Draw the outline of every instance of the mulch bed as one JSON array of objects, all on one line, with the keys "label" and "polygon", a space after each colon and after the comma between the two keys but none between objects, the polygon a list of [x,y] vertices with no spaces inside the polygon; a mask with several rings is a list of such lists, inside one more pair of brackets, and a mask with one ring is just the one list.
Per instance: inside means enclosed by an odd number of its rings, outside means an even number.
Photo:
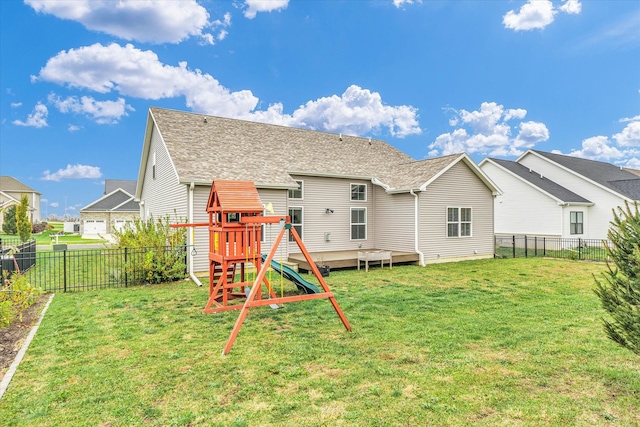
[{"label": "mulch bed", "polygon": [[0,380],[2,379],[14,360],[21,348],[33,326],[36,324],[43,309],[50,296],[45,294],[40,296],[37,302],[24,311],[22,317],[22,322],[17,319],[9,326],[0,330]]}]

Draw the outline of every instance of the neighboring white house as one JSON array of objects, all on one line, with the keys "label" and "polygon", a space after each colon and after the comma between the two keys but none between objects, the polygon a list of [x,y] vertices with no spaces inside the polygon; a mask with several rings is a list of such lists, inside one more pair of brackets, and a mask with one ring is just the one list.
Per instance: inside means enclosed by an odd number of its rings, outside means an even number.
[{"label": "neighboring white house", "polygon": [[484,159],[479,166],[504,193],[495,199],[495,234],[505,234],[558,237],[563,238],[606,239],[611,220],[613,219],[612,210],[628,201],[632,202],[640,200],[640,176],[625,169],[608,163],[534,150],[529,150],[514,161],[494,159]]},{"label": "neighboring white house", "polygon": [[[340,257],[351,260],[354,267],[358,251],[386,250],[394,252],[394,260],[416,261],[422,264],[447,261],[494,257],[493,198],[500,191],[465,153],[417,161],[383,141],[156,108],[150,108],[144,140],[136,192],[142,218],[169,216],[173,222],[205,223],[209,220],[205,210],[212,182],[218,179],[254,181],[263,204],[272,203],[275,215],[289,215],[314,259],[339,266]],[[202,227],[188,233],[188,241],[196,250],[190,261],[192,271],[208,271],[208,231]],[[284,242],[279,249],[282,259],[300,260],[297,245]],[[265,225],[263,247],[267,251],[278,232]]]},{"label": "neighboring white house", "polygon": [[120,230],[129,223],[132,223],[135,218],[139,218],[140,206],[134,199],[136,184],[136,180],[112,180],[106,179],[103,196],[80,210],[81,231],[82,237],[87,238],[103,237],[109,239],[114,230]]},{"label": "neighboring white house", "polygon": [[41,221],[41,212],[40,207],[41,193],[29,187],[11,176],[0,176],[0,231],[4,220],[4,212],[12,206],[16,206],[20,204],[20,200],[23,195],[27,195],[29,203],[28,212],[28,218],[31,223],[36,223]]}]

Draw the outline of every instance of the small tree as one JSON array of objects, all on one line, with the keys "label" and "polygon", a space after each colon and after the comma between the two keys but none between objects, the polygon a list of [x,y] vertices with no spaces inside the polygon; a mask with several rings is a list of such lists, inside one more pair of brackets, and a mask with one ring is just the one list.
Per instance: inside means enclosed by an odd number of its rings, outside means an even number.
[{"label": "small tree", "polygon": [[640,356],[640,214],[637,201],[632,209],[627,201],[624,208],[620,207],[613,211],[614,217],[608,232],[609,241],[606,245],[608,271],[602,273],[603,281],[595,277],[596,285],[595,292],[600,299],[603,307],[610,315],[611,320],[603,319],[605,332],[610,339]]},{"label": "small tree", "polygon": [[156,220],[152,217],[147,220],[135,219],[132,226],[127,226],[123,229],[113,233],[117,246],[123,248],[144,249],[143,259],[129,259],[125,267],[130,275],[141,268],[144,273],[144,280],[150,283],[158,283],[183,279],[186,275],[186,230],[182,228],[171,228],[169,216]]},{"label": "small tree", "polygon": [[24,193],[21,198],[20,203],[16,209],[15,218],[17,233],[21,241],[22,242],[26,242],[31,236],[32,226],[28,218],[28,196]]},{"label": "small tree", "polygon": [[4,220],[2,228],[3,233],[13,235],[17,234],[16,219],[16,206],[11,206],[4,211]]}]

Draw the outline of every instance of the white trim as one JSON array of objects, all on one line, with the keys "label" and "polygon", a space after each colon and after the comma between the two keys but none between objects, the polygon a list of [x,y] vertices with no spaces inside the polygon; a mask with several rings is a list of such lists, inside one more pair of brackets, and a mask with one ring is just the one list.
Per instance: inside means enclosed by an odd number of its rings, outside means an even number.
[{"label": "white trim", "polygon": [[[299,186],[295,189],[288,189],[287,192],[287,199],[289,200],[293,200],[297,201],[300,200],[304,200],[304,189],[305,185],[304,184],[304,180],[298,179],[294,179],[298,185],[299,182]],[[299,189],[301,194],[301,198],[294,198],[290,197],[290,192],[293,191],[297,191]]]},{"label": "white trim", "polygon": [[[473,209],[471,206],[447,206],[446,209],[445,234],[446,238],[469,238],[473,237],[473,216],[474,218]],[[449,224],[454,224],[454,223],[458,224],[458,236],[449,236]],[[449,209],[458,209],[458,220],[455,222],[449,220]],[[469,209],[471,213],[471,221],[462,221],[462,217],[461,212],[462,209]],[[461,235],[461,226],[464,222],[464,224],[469,224],[471,228],[469,235]]]},{"label": "white trim", "polygon": [[[300,228],[300,232],[298,233],[303,242],[304,242],[304,207],[302,206],[288,206],[287,209],[287,215],[290,217],[291,221],[291,225],[292,227],[297,226],[301,227]],[[291,209],[299,209],[301,214],[301,223],[299,224],[293,222],[293,216],[289,214]],[[287,242],[289,242],[293,241],[288,238]]]},{"label": "white trim", "polygon": [[[350,202],[362,203],[366,203],[368,200],[368,187],[367,183],[361,183],[351,182],[350,184],[349,199]],[[351,188],[355,185],[360,186],[364,186],[364,199],[362,200],[358,199],[354,199],[352,198],[353,192],[353,188]]]}]

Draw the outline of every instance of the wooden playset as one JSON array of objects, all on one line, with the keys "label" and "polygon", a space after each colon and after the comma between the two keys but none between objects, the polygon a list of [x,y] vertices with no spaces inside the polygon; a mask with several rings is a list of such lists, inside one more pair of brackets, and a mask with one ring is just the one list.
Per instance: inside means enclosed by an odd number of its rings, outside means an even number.
[{"label": "wooden playset", "polygon": [[[231,310],[241,310],[223,351],[223,355],[228,355],[250,308],[269,305],[273,307],[285,303],[324,298],[330,301],[346,329],[351,330],[349,323],[294,227],[292,227],[289,216],[263,215],[264,208],[254,183],[249,181],[215,180],[212,185],[206,209],[209,217],[209,222],[200,224],[175,224],[171,227],[188,227],[207,226],[209,231],[209,298],[203,313],[214,313]],[[283,237],[288,231],[309,264],[322,289],[317,288],[280,263],[274,262],[274,257]],[[288,296],[276,295],[266,274],[272,264],[275,269],[308,293]],[[261,252],[261,243],[264,224],[278,224],[279,231],[266,257]],[[255,277],[251,281],[253,275],[249,273],[251,265],[255,270]]]}]

